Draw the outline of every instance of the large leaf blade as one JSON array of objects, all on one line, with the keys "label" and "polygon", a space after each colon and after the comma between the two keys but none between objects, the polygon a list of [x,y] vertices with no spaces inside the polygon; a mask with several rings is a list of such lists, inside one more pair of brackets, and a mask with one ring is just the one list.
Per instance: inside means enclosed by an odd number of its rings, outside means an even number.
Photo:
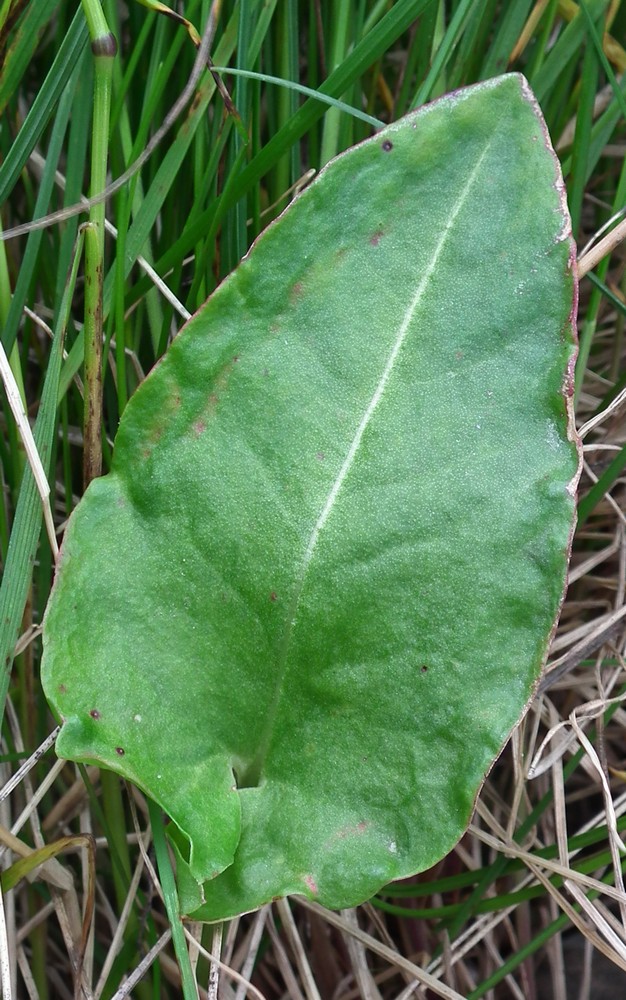
[{"label": "large leaf blade", "polygon": [[260,239],[250,255],[187,326],[132,401],[119,428],[112,475],[94,483],[72,519],[46,624],[43,683],[64,724],[57,749],[70,758],[95,760],[130,777],[167,810],[184,836],[177,838],[183,909],[216,920],[289,892],[301,892],[337,907],[369,897],[384,882],[427,867],[451,848],[466,826],[479,784],[530,699],[562,597],[573,514],[572,484],[579,468],[568,408],[574,287],[571,240],[558,170],[537,109],[521,77],[510,76],[459,92],[397,123],[338,159]]}]

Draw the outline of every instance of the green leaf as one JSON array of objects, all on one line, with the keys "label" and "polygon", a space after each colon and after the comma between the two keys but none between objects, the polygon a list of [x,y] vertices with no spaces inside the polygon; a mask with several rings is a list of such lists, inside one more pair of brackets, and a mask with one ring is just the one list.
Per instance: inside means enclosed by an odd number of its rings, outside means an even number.
[{"label": "green leaf", "polygon": [[561,178],[538,107],[522,77],[513,74],[457,92],[401,120],[335,160],[260,238],[248,256],[189,323],[130,402],[118,432],[111,474],[93,483],[70,521],[45,625],[42,682],[63,724],[57,748],[61,756],[103,764],[134,781],[171,816],[182,912],[213,921],[255,908],[275,896],[298,892],[334,908],[354,905],[390,881],[429,867],[451,849],[466,828],[481,781],[532,697],[562,600],[579,463],[571,419],[574,302],[573,249]]}]

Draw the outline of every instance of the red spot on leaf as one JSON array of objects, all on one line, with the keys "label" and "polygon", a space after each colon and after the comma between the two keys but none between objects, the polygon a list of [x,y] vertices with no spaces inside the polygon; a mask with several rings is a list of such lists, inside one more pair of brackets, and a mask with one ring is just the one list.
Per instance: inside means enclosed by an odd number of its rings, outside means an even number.
[{"label": "red spot on leaf", "polygon": [[96,709],[92,709],[89,714],[95,720],[97,720],[101,718],[100,712]]},{"label": "red spot on leaf", "polygon": [[119,756],[124,756],[125,752],[125,750],[121,747],[117,747],[116,746],[115,751],[118,755]]},{"label": "red spot on leaf", "polygon": [[318,895],[318,888],[316,883],[312,875],[305,875],[304,878],[304,882],[307,887],[313,895]]},{"label": "red spot on leaf", "polygon": [[206,424],[203,420],[199,419],[200,420],[195,421],[193,425],[193,431],[196,436],[200,436],[204,432],[206,428]]}]

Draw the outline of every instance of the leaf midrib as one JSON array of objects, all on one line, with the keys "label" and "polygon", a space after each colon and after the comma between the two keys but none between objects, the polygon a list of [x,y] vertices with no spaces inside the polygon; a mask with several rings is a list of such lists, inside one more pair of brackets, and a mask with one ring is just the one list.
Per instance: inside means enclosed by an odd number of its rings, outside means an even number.
[{"label": "leaf midrib", "polygon": [[476,162],[452,208],[448,221],[441,234],[430,261],[419,282],[400,324],[399,330],[380,378],[358,426],[343,463],[332,485],[320,514],[310,535],[285,618],[285,629],[279,652],[279,668],[275,686],[275,695],[267,713],[265,725],[254,762],[247,770],[245,784],[249,787],[260,783],[282,697],[285,677],[287,673],[289,654],[298,608],[306,577],[314,555],[318,540],[331,514],[346,479],[354,463],[364,434],[382,399],[413,320],[429,282],[436,269],[449,237],[473,187],[492,142],[491,138]]}]

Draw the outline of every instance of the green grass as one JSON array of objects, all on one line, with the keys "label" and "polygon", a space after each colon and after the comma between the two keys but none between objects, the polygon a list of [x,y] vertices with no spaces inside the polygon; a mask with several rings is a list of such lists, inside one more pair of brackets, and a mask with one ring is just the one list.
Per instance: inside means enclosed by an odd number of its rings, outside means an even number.
[{"label": "green grass", "polygon": [[[227,88],[245,128],[227,108],[210,73],[203,72],[188,102],[137,172],[90,213],[98,226],[103,216],[116,228],[85,264],[76,237],[87,210],[0,243],[0,336],[24,400],[42,460],[49,472],[58,535],[83,490],[84,390],[102,378],[103,410],[95,428],[106,473],[119,420],[129,398],[182,325],[243,256],[255,238],[327,160],[395,118],[447,91],[512,69],[524,72],[535,90],[562,163],[577,241],[581,247],[626,201],[626,76],[626,4],[617,0],[544,0],[447,0],[277,2],[189,0],[184,14],[201,30],[215,12],[211,55]],[[626,969],[626,961],[602,920],[626,940],[611,886],[620,888],[621,862],[610,849],[611,811],[589,757],[573,745],[533,782],[523,772],[549,728],[589,701],[607,702],[624,690],[622,631],[606,632],[612,646],[599,645],[606,616],[624,605],[623,513],[626,452],[622,407],[607,417],[585,440],[590,470],[583,476],[580,525],[573,550],[577,567],[552,657],[556,658],[599,629],[600,638],[536,704],[484,787],[473,827],[460,847],[433,872],[388,891],[359,917],[371,936],[388,933],[406,962],[400,970],[372,949],[369,968],[342,944],[342,930],[293,907],[319,995],[350,975],[342,996],[363,996],[368,977],[380,976],[380,995],[398,996],[406,983],[411,956],[463,996],[556,995],[567,930]],[[83,6],[63,0],[0,1],[0,200],[4,232],[71,206],[109,179],[124,175],[160,131],[192,71],[196,51],[184,28],[134,1],[102,3],[104,18],[119,42],[112,64],[110,122],[93,99],[101,70],[94,65]],[[110,777],[91,773],[89,788],[68,764],[37,804],[35,794],[53,764],[49,753],[6,799],[5,829],[31,804],[30,823],[15,834],[32,848],[69,833],[92,832],[98,842],[95,934],[84,955],[82,982],[96,984],[106,966],[101,996],[111,997],[163,935],[167,914],[144,870],[113,954],[110,947],[140,855],[136,836],[147,828],[147,805]],[[4,724],[4,781],[44,739],[53,725],[38,685],[41,622],[52,580],[53,558],[41,515],[41,503],[4,393],[0,418],[0,640],[4,671],[0,699],[9,698]],[[9,944],[15,995],[72,996],[71,932],[83,901],[81,855],[58,858],[74,875],[75,889],[59,893],[45,877],[7,893],[4,903],[9,934],[35,921],[21,945]],[[581,351],[576,376],[578,424],[603,411],[626,383],[624,324],[626,281],[619,247],[581,281],[579,321]],[[223,960],[249,975],[268,1000],[293,989],[292,976],[306,997],[315,996],[290,925],[278,916],[255,936],[256,916],[224,930]],[[623,767],[622,712],[607,704],[588,728],[620,813],[623,778],[606,769]],[[171,942],[147,967],[134,996],[179,997],[181,988]],[[556,858],[598,908],[581,919],[581,904],[548,863]],[[102,254],[102,328],[90,326],[96,307],[87,292]],[[224,997],[244,996],[232,980],[222,977]],[[145,265],[153,268],[174,295],[166,299]],[[201,954],[195,972],[206,990],[208,966]],[[56,915],[64,907],[69,916],[65,939]],[[102,368],[92,349],[95,335],[103,342]],[[462,941],[472,927],[477,939],[467,955]],[[507,855],[506,843],[526,852],[522,858]],[[211,931],[203,929],[200,943],[209,948]]]}]

